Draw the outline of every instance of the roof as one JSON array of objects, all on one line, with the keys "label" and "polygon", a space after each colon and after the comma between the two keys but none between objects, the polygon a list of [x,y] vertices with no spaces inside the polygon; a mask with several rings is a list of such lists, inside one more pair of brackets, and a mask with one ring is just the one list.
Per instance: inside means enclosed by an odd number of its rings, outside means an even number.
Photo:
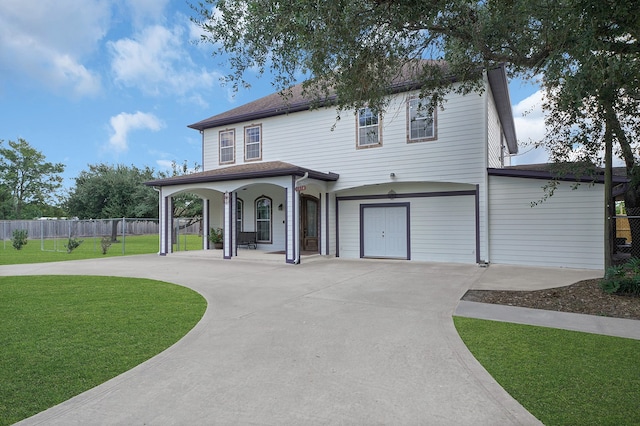
[{"label": "roof", "polygon": [[[495,168],[489,168],[487,173],[491,176],[502,176],[534,179],[551,180],[555,179],[563,181],[582,182],[591,182],[604,183],[604,169],[599,167],[593,168],[588,173],[586,168],[579,169],[579,165],[572,163],[561,164],[553,163],[541,163],[535,164],[512,166],[497,169]],[[614,167],[612,170],[613,175],[612,179],[614,184],[629,183],[625,167]],[[583,174],[576,175],[575,173],[584,170]]]},{"label": "roof", "polygon": [[225,181],[234,180],[284,176],[304,176],[307,172],[309,178],[325,181],[338,181],[339,175],[331,172],[325,173],[279,161],[251,163],[219,168],[202,172],[150,181],[144,184],[148,186],[166,186],[199,183]]},{"label": "roof", "polygon": [[[279,92],[271,94],[251,102],[187,126],[200,131],[209,128],[225,126],[242,122],[250,121],[308,110],[319,103],[303,97],[302,83],[292,87],[286,96]],[[506,141],[510,154],[518,153],[518,148],[505,68],[503,64],[489,70],[487,74],[490,86],[497,108],[498,115],[503,127]],[[419,89],[420,85],[410,67],[406,68],[392,84],[389,90],[393,93]],[[321,101],[319,105],[331,105],[335,100],[335,95]]]}]

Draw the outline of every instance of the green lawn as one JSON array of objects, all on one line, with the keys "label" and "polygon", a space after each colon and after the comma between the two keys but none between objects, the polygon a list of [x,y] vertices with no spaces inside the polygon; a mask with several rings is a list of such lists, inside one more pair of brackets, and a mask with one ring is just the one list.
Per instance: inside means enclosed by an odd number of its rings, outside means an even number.
[{"label": "green lawn", "polygon": [[585,333],[483,320],[455,317],[454,321],[460,335],[471,352],[503,388],[546,425],[640,425],[640,341]]},{"label": "green lawn", "polygon": [[[137,235],[133,236],[119,237],[119,241],[110,246],[106,255],[102,254],[100,238],[78,238],[84,241],[80,246],[71,253],[67,253],[64,246],[67,242],[66,238],[54,240],[49,239],[42,241],[38,239],[29,240],[27,244],[20,251],[13,248],[11,240],[0,241],[0,265],[38,263],[96,258],[128,255],[157,253],[159,249],[159,235]],[[178,251],[202,249],[202,237],[195,235],[181,235],[179,245],[174,245],[174,250]]]},{"label": "green lawn", "polygon": [[70,398],[140,364],[179,340],[200,320],[206,308],[206,301],[197,293],[187,288],[163,282],[143,279],[87,276],[10,276],[0,278],[0,378],[0,425],[11,424]]}]

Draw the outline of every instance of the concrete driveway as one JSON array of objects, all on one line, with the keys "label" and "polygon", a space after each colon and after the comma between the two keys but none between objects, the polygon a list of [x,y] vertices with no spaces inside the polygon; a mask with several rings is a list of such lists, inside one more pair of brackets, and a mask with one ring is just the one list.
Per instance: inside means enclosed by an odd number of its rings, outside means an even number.
[{"label": "concrete driveway", "polygon": [[195,328],[171,348],[124,374],[20,423],[26,425],[76,425],[117,424],[138,425],[285,424],[506,425],[541,424],[493,380],[468,351],[453,326],[452,314],[461,296],[470,286],[480,281],[486,270],[475,265],[313,258],[297,266],[271,261],[222,260],[195,253],[162,257],[151,255],[45,264],[0,266],[0,275],[49,274],[94,274],[152,278],[180,284],[196,290],[208,300],[207,312]]}]

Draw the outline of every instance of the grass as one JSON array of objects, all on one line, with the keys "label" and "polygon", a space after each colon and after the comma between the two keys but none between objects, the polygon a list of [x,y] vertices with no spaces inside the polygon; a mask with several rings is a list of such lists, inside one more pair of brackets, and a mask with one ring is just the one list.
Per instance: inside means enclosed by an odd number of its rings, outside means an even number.
[{"label": "grass", "polygon": [[187,288],[163,282],[144,279],[87,276],[10,276],[0,278],[0,322],[2,326],[0,337],[0,425],[10,424],[35,414],[108,380],[152,357],[179,340],[200,320],[206,308],[206,301],[197,293]]},{"label": "grass", "polygon": [[[38,263],[120,256],[125,255],[150,254],[159,252],[159,235],[148,235],[124,236],[124,250],[121,236],[118,241],[110,246],[106,255],[102,254],[100,237],[78,238],[84,241],[79,247],[70,253],[66,252],[65,246],[67,239],[47,239],[42,242],[38,239],[31,240],[20,250],[14,250],[11,240],[6,240],[0,243],[0,265]],[[187,250],[200,250],[202,246],[202,237],[195,235],[181,235],[179,247],[174,244],[174,250],[185,250],[185,243]]]},{"label": "grass", "polygon": [[454,322],[462,339],[476,358],[499,383],[508,392],[528,410],[546,425],[640,425],[640,405],[637,400],[640,393],[640,341],[628,339],[547,328],[466,318],[455,317]]}]

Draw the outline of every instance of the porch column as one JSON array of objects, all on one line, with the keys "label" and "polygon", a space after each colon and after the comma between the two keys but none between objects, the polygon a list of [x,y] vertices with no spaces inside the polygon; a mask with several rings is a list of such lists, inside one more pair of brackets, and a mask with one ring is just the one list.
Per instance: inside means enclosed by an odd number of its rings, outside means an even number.
[{"label": "porch column", "polygon": [[168,225],[168,210],[170,201],[170,197],[164,197],[160,189],[159,196],[159,256],[165,256],[168,252],[168,235],[170,228]]},{"label": "porch column", "polygon": [[286,231],[286,263],[293,264],[299,263],[299,230],[297,206],[299,205],[299,195],[295,188],[296,183],[295,176],[292,176],[291,186],[286,189],[285,197],[286,201],[286,223],[285,227]]},{"label": "porch column", "polygon": [[202,225],[203,229],[202,233],[203,237],[203,250],[208,250],[210,247],[210,243],[208,237],[210,226],[210,202],[208,198],[203,198],[202,201],[203,205],[202,218]]},{"label": "porch column", "polygon": [[237,192],[235,191],[231,193],[231,234],[232,238],[231,241],[232,245],[233,255],[237,257],[237,245],[235,240],[238,234],[237,225]]},{"label": "porch column", "polygon": [[232,234],[233,218],[232,193],[226,192],[224,193],[223,222],[223,259],[230,259],[233,255],[233,239]]},{"label": "porch column", "polygon": [[169,196],[164,198],[165,205],[163,211],[164,211],[163,230],[165,236],[163,246],[164,250],[164,254],[173,253],[173,198]]}]

